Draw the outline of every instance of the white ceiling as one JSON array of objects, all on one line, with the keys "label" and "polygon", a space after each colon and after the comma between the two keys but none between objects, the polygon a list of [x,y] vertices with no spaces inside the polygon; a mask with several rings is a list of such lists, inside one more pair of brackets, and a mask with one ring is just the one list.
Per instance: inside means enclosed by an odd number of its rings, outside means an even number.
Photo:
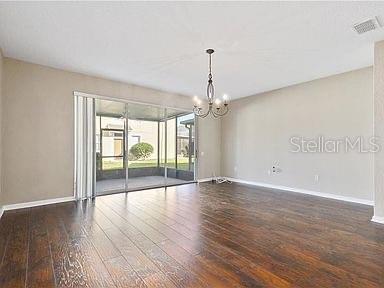
[{"label": "white ceiling", "polygon": [[373,42],[384,39],[384,28],[361,35],[350,29],[353,24],[374,16],[384,20],[384,3],[376,2],[206,2],[112,2],[58,2],[19,3],[1,2],[0,7],[0,46],[6,56],[50,66],[184,94],[205,96],[207,67],[206,48],[214,48],[213,70],[216,95],[227,93],[233,99],[367,66],[373,64]]}]

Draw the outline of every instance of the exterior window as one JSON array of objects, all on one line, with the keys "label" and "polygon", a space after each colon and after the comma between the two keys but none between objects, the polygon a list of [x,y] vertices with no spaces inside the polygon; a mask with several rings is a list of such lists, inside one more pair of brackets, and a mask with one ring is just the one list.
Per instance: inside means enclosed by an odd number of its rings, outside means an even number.
[{"label": "exterior window", "polygon": [[132,145],[134,145],[141,142],[141,137],[137,135],[132,135],[131,137],[131,141]]},{"label": "exterior window", "polygon": [[117,170],[124,169],[124,149],[125,143],[124,120],[119,118],[104,116],[96,115],[96,159],[98,170]]}]

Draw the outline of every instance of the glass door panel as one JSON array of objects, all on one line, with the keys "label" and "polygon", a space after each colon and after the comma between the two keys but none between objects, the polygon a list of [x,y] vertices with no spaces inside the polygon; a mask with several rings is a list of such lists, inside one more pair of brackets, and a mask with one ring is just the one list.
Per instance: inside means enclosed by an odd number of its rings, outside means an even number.
[{"label": "glass door panel", "polygon": [[166,140],[165,134],[166,136],[165,129],[165,121],[159,121],[159,166],[161,167],[165,167],[166,165],[166,156],[165,149],[166,145],[165,138]]},{"label": "glass door panel", "polygon": [[125,109],[125,104],[120,102],[111,101],[96,99],[96,120],[95,118],[96,126],[95,136],[96,148],[96,195],[100,195],[123,191],[125,190],[125,165],[126,161],[125,144],[125,119],[124,115]]},{"label": "glass door panel", "polygon": [[195,158],[195,124],[194,113],[185,115],[176,117],[177,121],[176,143],[177,147],[176,158],[176,168],[178,171],[177,178],[182,180],[189,181],[194,181],[194,174],[195,166],[194,168]]},{"label": "glass door panel", "polygon": [[135,190],[153,187],[160,187],[165,185],[165,168],[162,164],[161,157],[164,157],[162,151],[164,144],[160,141],[165,137],[160,133],[164,132],[164,127],[160,127],[165,114],[165,109],[163,108],[148,105],[136,104],[128,104],[128,143],[127,147],[128,157],[128,173],[127,190]]},{"label": "glass door panel", "polygon": [[185,112],[178,110],[174,110],[168,109],[167,130],[167,180],[166,178],[167,185],[176,185],[191,182],[195,180],[194,165],[195,137],[194,114],[192,113],[186,114]]}]

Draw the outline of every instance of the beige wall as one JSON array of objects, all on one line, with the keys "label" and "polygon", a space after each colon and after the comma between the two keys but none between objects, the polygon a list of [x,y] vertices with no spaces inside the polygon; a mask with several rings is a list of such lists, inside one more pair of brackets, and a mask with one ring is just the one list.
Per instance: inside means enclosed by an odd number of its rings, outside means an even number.
[{"label": "beige wall", "polygon": [[[355,137],[360,136],[368,138],[373,136],[373,71],[371,67],[362,69],[245,98],[232,102],[230,114],[222,119],[222,173],[226,176],[257,182],[303,189],[369,200],[373,200],[373,173],[374,163],[373,154],[364,154],[353,152],[332,154],[318,153],[310,154],[289,152],[294,148],[289,141],[291,136],[303,136],[307,138],[314,138],[322,135],[327,138],[339,138],[345,136]],[[267,174],[274,164],[279,164],[282,173],[274,174]],[[317,182],[314,176],[318,175]]]},{"label": "beige wall", "polygon": [[[12,59],[6,57],[4,63],[3,126],[3,149],[4,153],[3,162],[3,199],[5,204],[9,204],[64,197],[73,196],[73,91],[77,91],[136,101],[188,109],[192,108],[192,99],[188,97],[108,80],[46,67]],[[211,130],[210,127],[215,127],[219,125],[216,120],[207,119],[200,123],[199,136],[199,146],[200,152],[204,152],[204,156],[199,157],[199,178],[211,177],[212,171],[220,175],[220,149],[211,149],[211,143],[220,143],[220,129]]]},{"label": "beige wall", "polygon": [[[364,136],[369,137],[373,135],[373,108],[372,67],[305,83],[237,100],[231,103],[231,111],[223,120],[199,119],[198,124],[199,171],[198,178],[207,178],[214,174],[228,176],[245,180],[304,189],[370,200],[373,199],[373,172],[374,160],[372,154],[360,154],[355,152],[332,154],[295,154],[290,152],[289,138],[297,134],[308,138],[323,135],[328,138]],[[73,90],[124,99],[168,106],[172,102],[174,107],[188,109],[192,107],[192,100],[188,97],[65,71],[5,58],[3,78],[3,184],[3,203],[8,204],[72,196],[73,192]],[[280,174],[267,174],[273,164],[279,164],[282,170]],[[315,182],[315,175],[319,175],[319,181]]]},{"label": "beige wall", "polygon": [[199,142],[198,151],[198,175],[199,179],[212,177],[213,176],[221,176],[221,169],[217,169],[217,167],[221,167],[221,164],[223,157],[221,150],[222,147],[221,138],[216,136],[218,135],[220,136],[221,128],[221,121],[217,119],[209,120],[205,120],[209,117],[203,119],[199,118],[197,121],[198,129],[198,144]]},{"label": "beige wall", "polygon": [[[384,41],[380,41],[382,42],[375,43],[374,54],[374,99],[375,109],[374,113],[375,117],[374,118],[375,136],[379,137],[384,140]],[[374,215],[376,218],[380,217],[383,222],[384,220],[384,152],[383,150],[380,153],[375,153],[375,200]]]},{"label": "beige wall", "polygon": [[2,132],[1,134],[2,126],[2,98],[3,92],[2,94],[3,87],[2,83],[3,73],[3,56],[1,48],[0,51],[0,211],[1,211],[3,203],[2,191],[2,187],[3,183],[2,178],[1,157],[2,159],[2,136],[1,138]]}]

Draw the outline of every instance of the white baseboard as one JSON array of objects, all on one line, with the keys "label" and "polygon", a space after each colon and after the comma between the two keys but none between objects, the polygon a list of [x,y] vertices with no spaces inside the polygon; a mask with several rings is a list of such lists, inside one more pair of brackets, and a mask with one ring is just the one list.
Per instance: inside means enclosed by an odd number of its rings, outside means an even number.
[{"label": "white baseboard", "polygon": [[374,216],[373,216],[371,220],[372,222],[381,223],[379,224],[384,224],[384,217]]},{"label": "white baseboard", "polygon": [[4,210],[2,206],[0,208],[0,218],[1,218],[4,212]]},{"label": "white baseboard", "polygon": [[361,204],[373,206],[374,202],[373,201],[357,198],[338,195],[334,194],[319,192],[303,189],[284,186],[265,183],[250,181],[235,178],[231,178],[227,177],[227,179],[233,182],[235,182],[255,186],[274,189],[284,191],[286,191],[298,193],[311,195],[326,198]]},{"label": "white baseboard", "polygon": [[67,197],[51,199],[37,201],[20,203],[14,204],[4,205],[3,207],[3,211],[13,210],[17,209],[28,208],[33,207],[46,205],[60,203],[64,202],[75,201],[75,197],[73,196],[69,196],[71,197]]},{"label": "white baseboard", "polygon": [[213,178],[211,176],[210,178],[206,178],[198,179],[197,182],[199,183],[208,182],[212,181]]}]

